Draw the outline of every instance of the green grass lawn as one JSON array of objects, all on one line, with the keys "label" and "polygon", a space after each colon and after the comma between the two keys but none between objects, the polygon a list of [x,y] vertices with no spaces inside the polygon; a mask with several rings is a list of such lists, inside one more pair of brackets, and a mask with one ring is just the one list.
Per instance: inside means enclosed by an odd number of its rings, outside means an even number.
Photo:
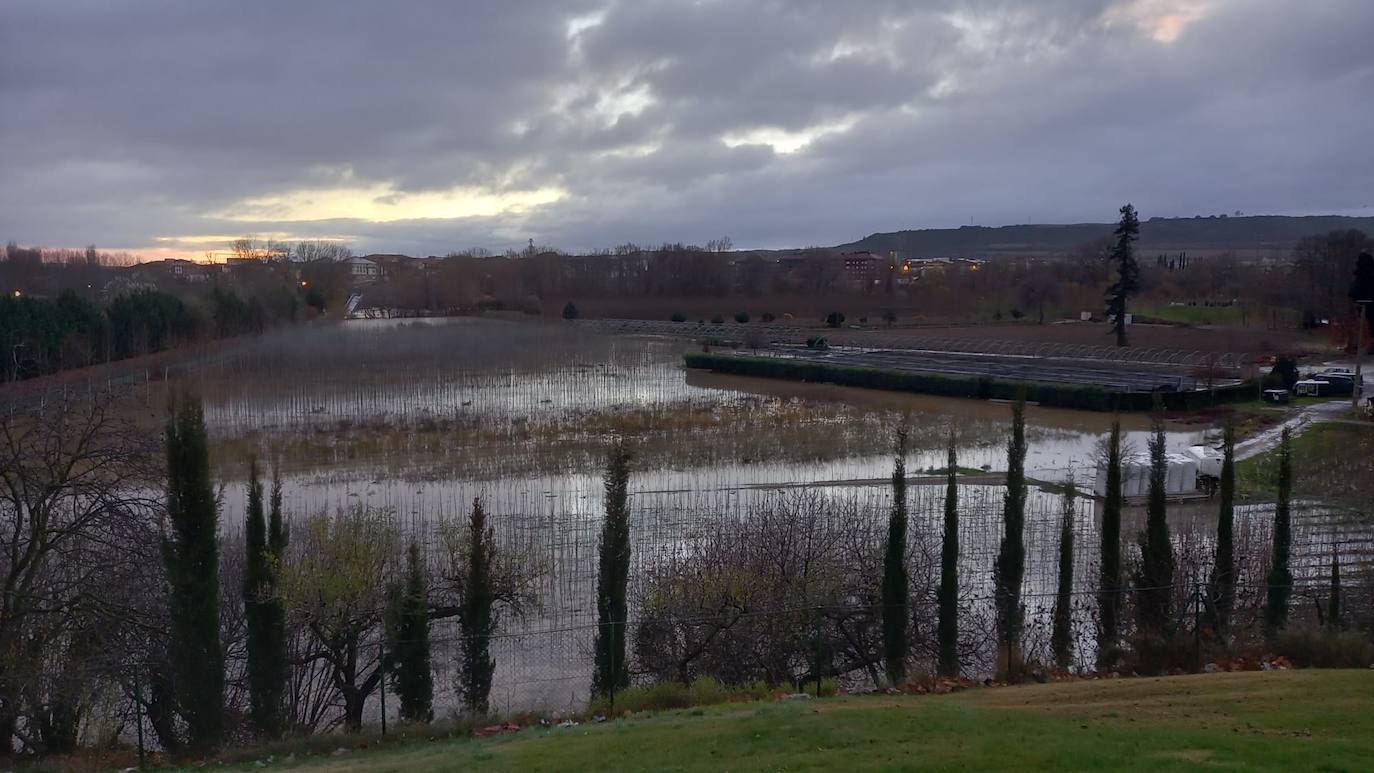
[{"label": "green grass lawn", "polygon": [[1126,770],[1174,770],[1204,768],[1295,770],[1369,770],[1374,760],[1374,670],[1328,671],[1309,670],[1074,682],[971,691],[941,696],[863,696],[729,705],[640,716],[608,723],[564,728],[531,728],[496,738],[411,743],[298,763],[298,767],[344,771],[465,770],[851,770],[855,769]]},{"label": "green grass lawn", "polygon": [[1240,306],[1172,306],[1166,303],[1147,304],[1137,304],[1133,311],[1139,317],[1192,325],[1231,324],[1240,322],[1244,316]]}]

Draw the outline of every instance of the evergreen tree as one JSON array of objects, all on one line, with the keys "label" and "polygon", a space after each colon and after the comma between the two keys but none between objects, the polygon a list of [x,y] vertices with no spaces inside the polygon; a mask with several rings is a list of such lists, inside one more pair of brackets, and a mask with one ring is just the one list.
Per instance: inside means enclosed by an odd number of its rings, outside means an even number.
[{"label": "evergreen tree", "polygon": [[955,436],[951,433],[948,449],[947,483],[944,507],[944,527],[941,562],[941,582],[938,594],[938,627],[939,671],[942,676],[959,677],[960,667],[958,648],[958,597],[959,593],[958,574],[959,540],[957,468]]},{"label": "evergreen tree", "polygon": [[1072,625],[1074,536],[1073,525],[1075,513],[1075,488],[1072,480],[1069,480],[1063,497],[1058,562],[1058,584],[1053,619],[1051,646],[1056,665],[1067,670],[1072,664]]},{"label": "evergreen tree", "polygon": [[597,592],[598,626],[595,639],[595,658],[592,691],[594,695],[608,696],[629,686],[629,673],[626,661],[625,630],[627,619],[627,587],[630,558],[628,491],[630,455],[623,442],[615,443],[608,456],[603,476],[605,499],[605,515],[600,544]]},{"label": "evergreen tree", "polygon": [[1118,346],[1128,346],[1126,324],[1127,300],[1140,289],[1139,267],[1133,253],[1133,242],[1138,238],[1139,222],[1135,208],[1129,203],[1120,208],[1121,218],[1114,232],[1116,240],[1110,254],[1110,260],[1116,264],[1118,279],[1108,288],[1107,313],[1113,317],[1112,329],[1116,336]]},{"label": "evergreen tree", "polygon": [[184,395],[174,407],[165,431],[168,472],[166,509],[171,532],[162,537],[162,549],[169,589],[170,639],[169,648],[177,707],[186,724],[190,749],[203,753],[216,749],[223,740],[224,662],[219,623],[218,503],[210,479],[207,441],[201,404],[198,399]]},{"label": "evergreen tree", "polygon": [[461,655],[459,691],[469,711],[481,715],[489,713],[489,699],[495,662],[490,655],[490,640],[495,631],[495,618],[493,610],[496,599],[496,591],[493,579],[493,562],[495,550],[494,532],[487,522],[480,499],[474,499],[469,521],[466,570],[459,617],[463,632],[460,642]]},{"label": "evergreen tree", "polygon": [[1024,612],[1021,598],[1025,559],[1024,538],[1025,505],[1027,494],[1024,471],[1026,448],[1024,429],[1025,396],[1022,390],[1013,406],[1012,434],[1008,446],[1008,465],[1003,513],[1004,531],[994,569],[995,595],[999,644],[999,660],[1005,668],[1005,676],[1009,679],[1019,678],[1021,667],[1020,643]]},{"label": "evergreen tree", "polygon": [[1113,421],[1107,447],[1106,478],[1102,519],[1099,577],[1099,607],[1101,623],[1098,646],[1098,669],[1109,668],[1118,648],[1121,595],[1121,560],[1120,556],[1121,538],[1120,534],[1122,502],[1121,461],[1122,452],[1120,418],[1116,417]]},{"label": "evergreen tree", "polygon": [[1330,585],[1326,618],[1327,626],[1334,631],[1338,631],[1343,628],[1342,619],[1342,610],[1340,570],[1337,546],[1333,543],[1332,547]]},{"label": "evergreen tree", "polygon": [[426,722],[432,720],[433,679],[431,669],[428,588],[426,576],[418,545],[413,539],[408,547],[406,573],[403,583],[395,584],[389,589],[385,623],[387,664],[391,685],[399,700],[399,716],[407,721]]},{"label": "evergreen tree", "polygon": [[1234,528],[1234,426],[1229,420],[1224,428],[1223,459],[1219,483],[1220,507],[1218,518],[1216,553],[1210,591],[1212,623],[1217,635],[1224,638],[1229,631],[1235,593],[1233,532]]},{"label": "evergreen tree", "polygon": [[1293,581],[1290,569],[1291,537],[1290,503],[1291,495],[1291,441],[1289,428],[1284,428],[1279,447],[1279,461],[1271,563],[1267,578],[1267,596],[1265,612],[1265,629],[1268,636],[1274,636],[1286,626]]},{"label": "evergreen tree", "polygon": [[908,640],[909,592],[907,560],[907,542],[908,520],[906,481],[906,452],[907,430],[903,427],[896,431],[894,466],[891,480],[893,498],[886,544],[881,592],[884,656],[887,677],[890,685],[899,686],[904,682]]},{"label": "evergreen tree", "polygon": [[1141,532],[1138,539],[1141,552],[1141,563],[1135,579],[1139,630],[1143,633],[1162,634],[1166,632],[1171,622],[1171,594],[1173,581],[1174,563],[1170,534],[1167,522],[1166,487],[1167,479],[1167,464],[1164,422],[1161,408],[1156,401],[1156,411],[1153,418],[1152,436],[1149,442],[1150,467],[1145,530]]},{"label": "evergreen tree", "polygon": [[248,716],[258,737],[277,738],[284,732],[284,699],[288,676],[285,634],[285,613],[280,584],[280,572],[285,543],[281,512],[280,478],[275,473],[271,498],[271,523],[264,517],[263,492],[256,458],[250,461],[248,503],[245,524],[245,567],[242,591],[247,635],[246,648],[250,710]]}]

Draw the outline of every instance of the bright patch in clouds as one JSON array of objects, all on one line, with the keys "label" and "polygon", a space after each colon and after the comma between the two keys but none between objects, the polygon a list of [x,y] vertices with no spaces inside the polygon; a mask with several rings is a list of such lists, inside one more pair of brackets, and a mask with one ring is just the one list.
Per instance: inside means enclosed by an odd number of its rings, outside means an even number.
[{"label": "bright patch in clouds", "polygon": [[854,127],[858,121],[857,117],[850,116],[838,121],[817,125],[799,130],[789,130],[778,127],[761,127],[722,135],[719,141],[731,148],[748,145],[766,145],[771,147],[775,153],[784,154],[796,153],[820,138],[829,135],[843,133]]},{"label": "bright patch in clouds", "polygon": [[1209,9],[1209,0],[1132,0],[1107,11],[1102,18],[1108,25],[1126,23],[1135,26],[1159,43],[1173,43],[1186,28],[1203,17]]},{"label": "bright patch in clouds", "polygon": [[246,198],[212,215],[226,220],[250,222],[259,221],[294,222],[339,219],[354,219],[372,222],[387,222],[416,219],[437,219],[482,217],[521,212],[562,199],[567,194],[562,188],[550,187],[529,190],[496,192],[488,189],[459,187],[444,191],[402,192],[387,184],[379,183],[373,185],[298,190],[280,194]]}]

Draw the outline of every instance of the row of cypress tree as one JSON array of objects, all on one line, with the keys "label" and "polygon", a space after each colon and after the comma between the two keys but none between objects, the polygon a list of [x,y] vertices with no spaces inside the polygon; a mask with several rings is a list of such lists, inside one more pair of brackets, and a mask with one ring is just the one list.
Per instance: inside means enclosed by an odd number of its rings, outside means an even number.
[{"label": "row of cypress tree", "polygon": [[[1165,426],[1162,411],[1156,411],[1148,444],[1150,464],[1145,527],[1136,538],[1141,558],[1129,584],[1123,582],[1121,551],[1122,449],[1120,421],[1114,421],[1107,442],[1097,601],[1099,606],[1098,669],[1114,668],[1122,656],[1120,615],[1125,593],[1134,594],[1138,636],[1155,637],[1168,636],[1177,620],[1172,605],[1175,565],[1167,514]],[[1003,511],[1003,533],[994,567],[994,593],[998,638],[998,671],[1009,680],[1022,677],[1021,637],[1024,624],[1022,589],[1025,565],[1024,527],[1026,505],[1024,399],[1013,404]],[[885,671],[890,684],[899,685],[905,676],[909,620],[906,556],[908,517],[906,502],[906,431],[898,429],[892,481],[893,496],[881,588]],[[1228,636],[1235,599],[1234,506],[1235,487],[1234,426],[1228,422],[1223,431],[1223,460],[1220,477],[1216,548],[1212,573],[1201,601],[1213,636],[1224,639]],[[943,676],[959,676],[958,577],[959,537],[957,463],[954,436],[950,436],[936,627],[938,672]],[[1292,466],[1290,432],[1283,430],[1278,450],[1277,487],[1270,568],[1266,578],[1265,633],[1272,638],[1286,626],[1293,581],[1290,567]],[[1056,664],[1067,669],[1072,661],[1072,626],[1075,484],[1070,479],[1064,493],[1060,520],[1056,598],[1052,617],[1051,650]],[[1329,626],[1340,627],[1340,564],[1333,547],[1329,600],[1324,615]]]}]

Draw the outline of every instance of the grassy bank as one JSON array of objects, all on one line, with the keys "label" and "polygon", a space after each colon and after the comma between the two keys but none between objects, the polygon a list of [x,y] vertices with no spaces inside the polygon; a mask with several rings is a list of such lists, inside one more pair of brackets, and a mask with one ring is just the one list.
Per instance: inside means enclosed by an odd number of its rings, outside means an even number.
[{"label": "grassy bank", "polygon": [[489,739],[413,742],[282,764],[279,759],[270,769],[303,768],[357,771],[432,770],[549,770],[884,769],[914,767],[939,769],[1170,770],[1209,766],[1283,770],[1363,770],[1374,757],[1374,671],[1364,670],[1229,673],[1148,679],[1085,681],[964,692],[940,696],[872,696],[730,705],[643,715],[608,723],[561,728],[531,728]]},{"label": "grassy bank", "polygon": [[[846,386],[970,398],[1012,400],[1024,388],[1028,402],[1047,406],[1100,411],[1143,411],[1153,409],[1153,396],[1146,393],[1118,393],[1099,386],[1014,380],[985,376],[957,375],[838,365],[819,361],[692,352],[684,356],[686,367],[734,375],[830,383]],[[1253,398],[1256,389],[1251,383],[1207,392],[1161,393],[1168,410],[1196,410],[1216,404]]]},{"label": "grassy bank", "polygon": [[[1295,495],[1361,507],[1374,500],[1374,476],[1369,475],[1374,466],[1374,422],[1366,425],[1330,422],[1312,425],[1294,437],[1291,444]],[[1274,449],[1236,464],[1237,489],[1244,497],[1268,499],[1276,496],[1278,452]]]}]

